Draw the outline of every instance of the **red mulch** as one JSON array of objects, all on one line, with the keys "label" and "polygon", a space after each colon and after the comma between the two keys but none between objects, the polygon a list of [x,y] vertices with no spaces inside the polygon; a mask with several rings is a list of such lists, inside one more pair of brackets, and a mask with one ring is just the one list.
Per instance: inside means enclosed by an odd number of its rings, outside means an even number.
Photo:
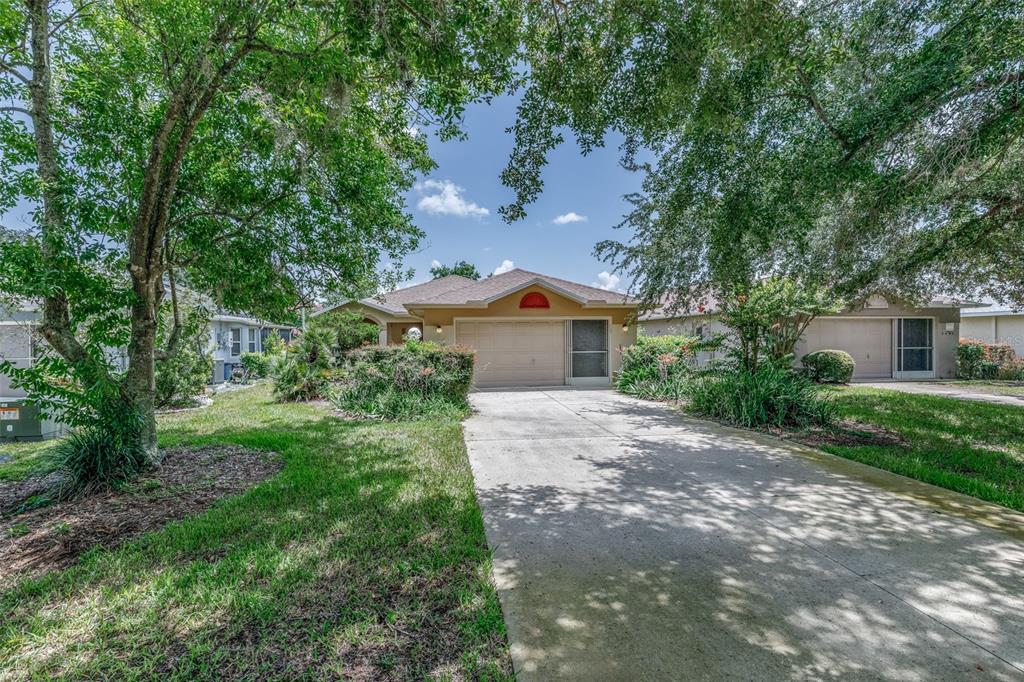
[{"label": "red mulch", "polygon": [[31,576],[36,577],[74,564],[82,553],[96,546],[113,547],[166,524],[204,511],[220,498],[241,492],[276,474],[283,464],[279,456],[235,446],[211,446],[199,448],[178,447],[166,450],[161,464],[125,488],[117,489],[107,488],[0,519],[0,586]]}]

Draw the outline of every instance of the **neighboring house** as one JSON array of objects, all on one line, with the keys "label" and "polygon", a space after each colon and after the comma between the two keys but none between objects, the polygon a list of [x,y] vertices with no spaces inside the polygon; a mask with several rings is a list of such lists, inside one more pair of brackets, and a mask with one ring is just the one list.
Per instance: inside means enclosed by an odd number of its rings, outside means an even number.
[{"label": "neighboring house", "polygon": [[292,327],[268,323],[254,318],[229,314],[216,314],[211,317],[210,330],[210,351],[213,355],[214,363],[212,383],[223,381],[230,379],[234,367],[241,362],[241,354],[245,352],[262,352],[265,343],[270,334],[275,332],[285,341],[291,341]]},{"label": "neighboring house", "polygon": [[541,274],[517,269],[477,281],[454,275],[369,298],[341,303],[321,310],[318,314],[341,308],[355,310],[380,327],[380,344],[399,343],[411,328],[419,329],[424,340],[470,347],[477,351],[473,384],[479,387],[503,387],[568,385],[609,385],[613,373],[619,370],[620,358],[617,349],[635,343],[636,327],[630,322],[635,316],[636,302],[625,295]]},{"label": "neighboring house", "polygon": [[991,343],[1005,343],[1011,346],[1018,357],[1024,357],[1024,310],[1015,311],[1004,307],[977,308],[961,310],[961,322],[960,335],[964,338],[972,338]]},{"label": "neighboring house", "polygon": [[[803,355],[816,350],[829,349],[845,350],[854,358],[856,365],[854,376],[855,380],[952,378],[956,376],[956,348],[960,337],[961,307],[980,305],[947,297],[937,297],[924,307],[915,309],[874,295],[862,305],[836,315],[819,317],[811,322],[796,349],[797,363]],[[692,334],[706,336],[726,330],[718,319],[713,302],[693,315],[670,314],[664,307],[640,316],[640,332],[653,336],[669,334]]]},{"label": "neighboring house", "polygon": [[[270,323],[246,316],[220,313],[211,316],[208,352],[212,353],[215,365],[211,377],[211,384],[229,379],[234,365],[239,364],[241,352],[262,352],[267,336],[276,331],[286,342],[292,338],[292,327]],[[30,365],[34,356],[36,338],[32,331],[40,315],[36,306],[24,303],[17,311],[0,311],[0,357],[24,366]],[[125,349],[109,349],[108,356],[112,363],[123,371],[127,365]],[[0,397],[24,397],[23,393],[11,388],[8,377],[0,374]]]}]

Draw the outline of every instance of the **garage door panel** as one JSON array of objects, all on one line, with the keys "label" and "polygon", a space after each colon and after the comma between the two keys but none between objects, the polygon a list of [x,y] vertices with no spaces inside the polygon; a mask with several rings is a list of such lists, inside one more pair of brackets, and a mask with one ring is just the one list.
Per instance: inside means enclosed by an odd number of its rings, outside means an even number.
[{"label": "garage door panel", "polygon": [[800,347],[800,356],[813,351],[825,349],[835,349],[847,351],[854,358],[856,365],[854,375],[855,379],[890,378],[892,374],[892,323],[890,319],[833,319],[815,319],[808,327]]},{"label": "garage door panel", "polygon": [[459,322],[456,326],[456,343],[476,349],[477,353],[474,375],[474,384],[481,387],[492,386],[537,386],[560,385],[564,383],[565,342],[563,321],[510,322]]}]

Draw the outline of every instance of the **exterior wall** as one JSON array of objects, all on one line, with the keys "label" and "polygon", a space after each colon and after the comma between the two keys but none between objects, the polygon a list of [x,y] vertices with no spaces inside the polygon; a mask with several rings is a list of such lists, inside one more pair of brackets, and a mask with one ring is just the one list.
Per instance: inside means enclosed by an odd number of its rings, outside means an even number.
[{"label": "exterior wall", "polygon": [[1013,348],[1018,357],[1024,357],[1024,313],[1019,314],[978,316],[962,317],[960,331],[962,337],[976,339],[990,343],[1007,343]]},{"label": "exterior wall", "polygon": [[[817,323],[822,324],[833,318],[874,318],[925,317],[933,319],[934,368],[936,378],[954,378],[956,374],[956,349],[961,333],[960,311],[956,308],[911,308],[897,304],[891,303],[884,307],[862,308],[827,317],[818,318]],[[672,334],[693,334],[698,325],[707,324],[709,333],[725,332],[726,328],[713,316],[693,316],[686,318],[677,318],[666,320],[647,320],[640,323],[644,333],[653,336]],[[808,352],[821,349],[810,347],[802,340],[797,346],[796,353],[798,359]],[[952,331],[946,331],[946,323],[953,324]]]},{"label": "exterior wall", "polygon": [[[553,319],[610,318],[610,346],[609,361],[612,375],[621,369],[621,358],[617,349],[635,343],[637,331],[636,324],[631,324],[624,333],[622,327],[629,315],[635,313],[635,308],[588,308],[543,287],[535,285],[518,291],[495,301],[485,308],[428,308],[412,312],[422,313],[424,339],[449,344],[455,343],[455,320],[469,318],[520,318]],[[523,296],[532,292],[542,293],[549,300],[550,308],[519,309],[519,303]],[[439,335],[436,330],[439,324],[442,330]]]},{"label": "exterior wall", "polygon": [[422,334],[423,326],[421,322],[411,320],[403,322],[391,322],[387,324],[387,341],[389,345],[394,345],[403,344],[404,336],[411,328],[419,328]]},{"label": "exterior wall", "polygon": [[[234,366],[240,363],[240,353],[250,352],[249,337],[250,332],[254,335],[256,353],[263,351],[263,331],[271,326],[224,320],[214,320],[210,322],[209,339],[209,350],[213,356],[214,362],[214,368],[211,383],[218,383],[229,379]],[[232,353],[231,329],[239,329],[241,333],[241,342],[238,356]]]},{"label": "exterior wall", "polygon": [[[30,322],[0,322],[0,360],[8,360],[17,367],[27,367],[31,365],[32,357],[32,330]],[[18,398],[26,396],[26,391],[12,387],[8,376],[0,374],[0,398]]]}]

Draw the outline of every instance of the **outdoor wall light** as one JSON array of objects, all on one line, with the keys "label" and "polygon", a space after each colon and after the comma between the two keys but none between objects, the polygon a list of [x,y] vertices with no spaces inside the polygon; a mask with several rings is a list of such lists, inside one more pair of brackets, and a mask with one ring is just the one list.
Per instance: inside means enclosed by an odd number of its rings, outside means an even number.
[{"label": "outdoor wall light", "polygon": [[441,325],[437,325],[436,328],[436,332],[437,334],[441,334],[443,331],[442,327]]},{"label": "outdoor wall light", "polygon": [[628,323],[624,323],[622,326],[622,331],[623,333],[627,333],[629,331],[629,327]]},{"label": "outdoor wall light", "polygon": [[955,323],[950,322],[946,322],[948,323],[945,323],[945,333],[948,334],[953,334],[955,330]]}]

